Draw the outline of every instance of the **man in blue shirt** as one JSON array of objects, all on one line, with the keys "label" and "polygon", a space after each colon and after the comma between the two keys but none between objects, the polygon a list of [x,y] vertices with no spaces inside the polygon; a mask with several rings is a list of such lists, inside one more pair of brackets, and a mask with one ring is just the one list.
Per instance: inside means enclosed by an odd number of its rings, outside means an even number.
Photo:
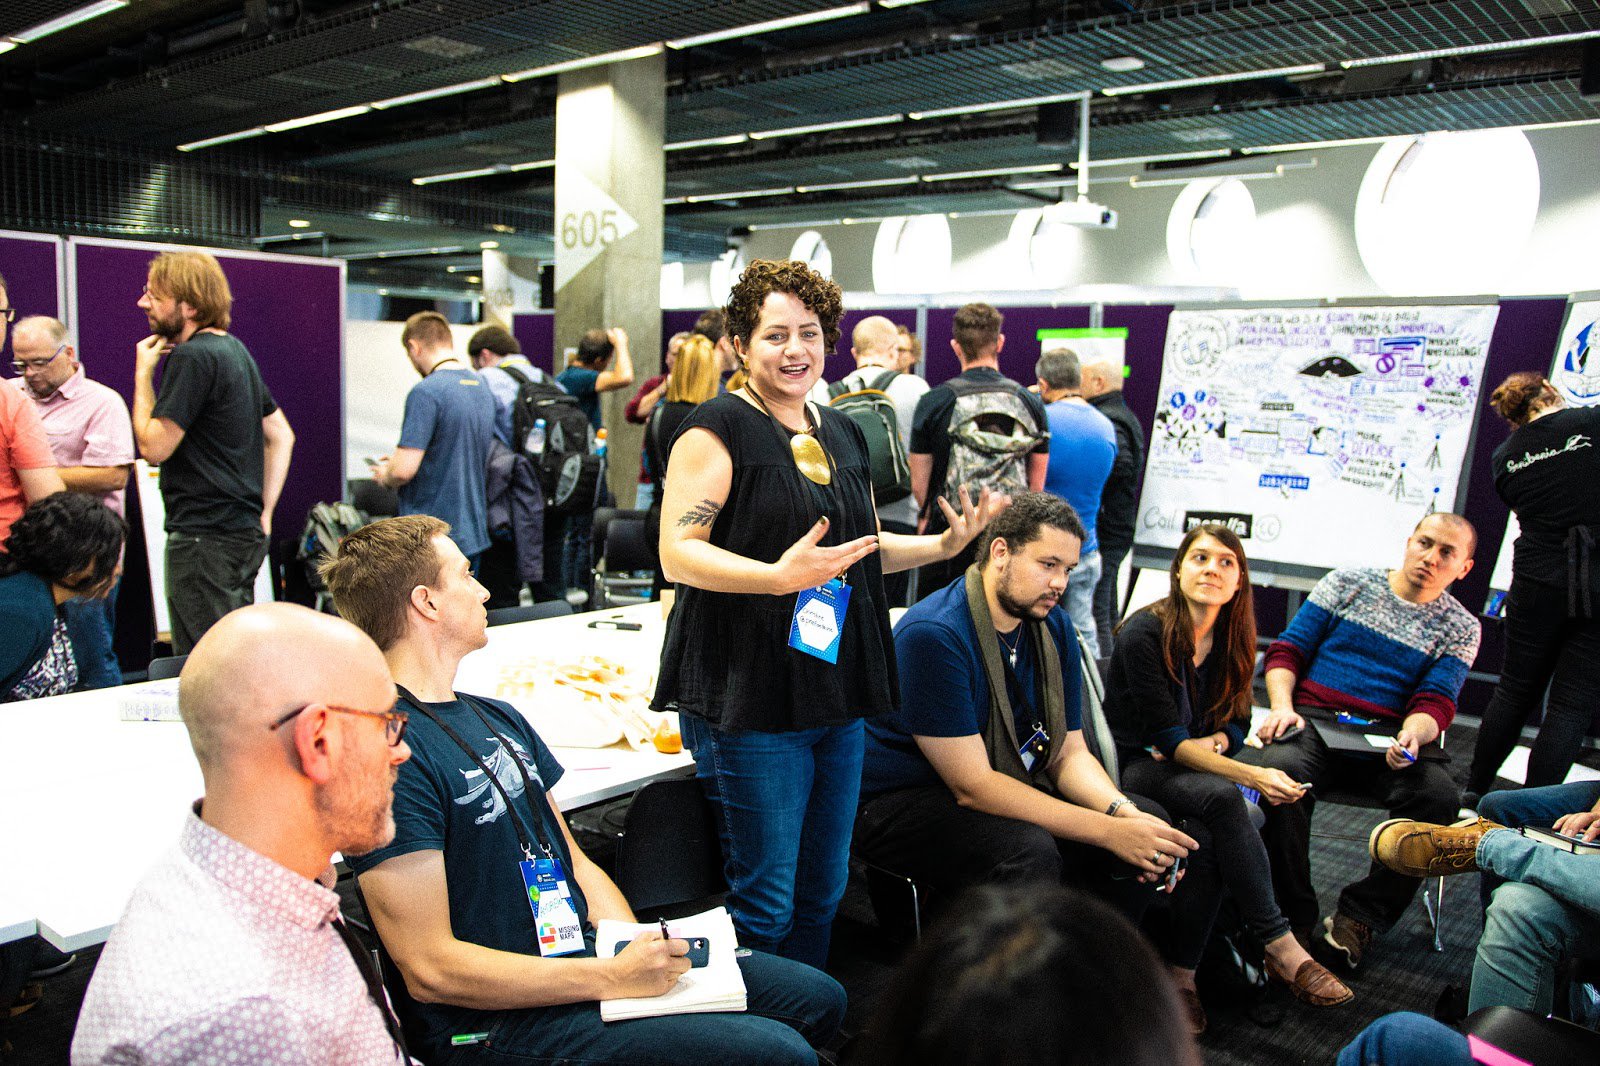
[{"label": "man in blue shirt", "polygon": [[599,394],[620,389],[632,384],[634,375],[627,334],[620,326],[605,330],[594,329],[585,333],[578,344],[575,360],[557,376],[557,382],[577,399],[596,430],[602,428]]},{"label": "man in blue shirt", "polygon": [[372,471],[375,481],[399,491],[400,515],[427,514],[451,523],[453,540],[474,564],[489,545],[486,492],[486,467],[495,425],[496,405],[492,394],[463,358],[454,352],[449,323],[440,313],[428,311],[410,316],[400,337],[410,360],[422,379],[407,395],[400,439],[393,454],[378,461]]},{"label": "man in blue shirt", "polygon": [[1096,528],[1102,492],[1118,453],[1114,424],[1081,396],[1081,369],[1077,355],[1068,349],[1058,348],[1045,352],[1036,365],[1039,395],[1045,402],[1050,431],[1049,454],[1044,490],[1065,499],[1081,518],[1085,531],[1079,562],[1069,579],[1065,597],[1067,610],[1079,637],[1094,658],[1102,658],[1094,616],[1094,593],[1102,571]]},{"label": "man in blue shirt", "polygon": [[[603,918],[636,922],[628,903],[611,879],[583,853],[550,793],[565,771],[524,717],[506,703],[453,690],[460,660],[487,643],[484,590],[441,522],[422,515],[378,521],[347,536],[323,572],[339,613],[373,637],[385,654],[409,719],[406,737],[413,755],[395,780],[393,841],[348,861],[357,875],[378,935],[405,980],[389,987],[415,1051],[429,1063],[540,1062],[699,1064],[710,1062],[815,1065],[813,1046],[829,1043],[842,1021],[846,994],[835,980],[807,965],[756,952],[738,960],[747,988],[746,1012],[679,1015],[603,1023],[597,1004],[602,999],[662,996],[689,970],[687,941],[645,933],[612,958],[596,958],[593,924]],[[553,865],[571,911],[555,930],[544,907],[537,922],[519,865],[525,857]]]},{"label": "man in blue shirt", "polygon": [[[1067,503],[1046,493],[1026,493],[992,521],[982,538],[974,568],[910,608],[894,631],[901,685],[901,706],[891,715],[867,721],[866,755],[853,848],[863,859],[905,874],[947,896],[975,882],[1048,878],[1085,882],[1137,922],[1153,895],[1151,885],[1199,844],[1168,824],[1154,803],[1124,795],[1083,740],[1080,713],[1081,682],[1078,645],[1059,603],[1084,535],[1080,521]],[[1003,677],[1003,694],[991,685],[991,677]]]}]

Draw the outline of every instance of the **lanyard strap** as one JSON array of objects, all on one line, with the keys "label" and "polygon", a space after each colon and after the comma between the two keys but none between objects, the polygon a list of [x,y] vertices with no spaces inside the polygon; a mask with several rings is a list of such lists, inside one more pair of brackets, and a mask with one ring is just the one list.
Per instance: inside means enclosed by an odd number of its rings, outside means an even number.
[{"label": "lanyard strap", "polygon": [[822,421],[819,413],[813,410],[814,406],[808,399],[804,403],[804,410],[812,428],[795,433],[782,424],[770,410],[763,397],[751,386],[747,383],[745,388],[756,401],[760,409],[770,420],[782,443],[789,447],[791,437],[802,434],[811,436],[817,443],[829,465],[830,475],[830,483],[826,487],[836,506],[840,503],[835,486],[838,479],[838,468],[830,452],[822,440]]},{"label": "lanyard strap", "polygon": [[392,1010],[379,973],[370,954],[346,925],[342,917],[337,917],[331,923],[353,960],[366,986],[369,997],[381,1014],[387,1031],[401,1053],[401,1060],[407,1063],[411,1061],[400,1024]]},{"label": "lanyard strap", "polygon": [[[537,844],[546,859],[554,859],[553,852],[536,830],[528,827],[497,776],[462,737],[421,701],[402,686],[397,686],[399,694],[413,705],[418,711],[437,725],[464,751],[483,772],[506,806],[526,860],[533,861],[533,842]],[[473,711],[490,731],[497,743],[519,770],[530,802],[535,789],[525,767],[508,742],[474,704],[471,697],[461,695],[461,701]]]}]

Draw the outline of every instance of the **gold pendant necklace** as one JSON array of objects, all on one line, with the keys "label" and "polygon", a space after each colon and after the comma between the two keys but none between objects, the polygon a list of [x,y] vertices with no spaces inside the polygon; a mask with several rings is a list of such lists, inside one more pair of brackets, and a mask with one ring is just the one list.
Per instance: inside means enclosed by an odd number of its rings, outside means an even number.
[{"label": "gold pendant necklace", "polygon": [[[815,435],[808,416],[807,429],[793,433],[789,442],[792,457],[798,471],[809,480],[818,485],[826,487],[831,484],[831,466],[827,453]],[[772,414],[764,399],[751,385],[747,384],[746,388],[755,399],[762,410],[780,426],[782,425]]]},{"label": "gold pendant necklace", "polygon": [[799,432],[790,439],[790,447],[796,467],[802,475],[812,482],[821,486],[828,486],[831,481],[831,472],[825,451],[818,440],[809,432]]}]

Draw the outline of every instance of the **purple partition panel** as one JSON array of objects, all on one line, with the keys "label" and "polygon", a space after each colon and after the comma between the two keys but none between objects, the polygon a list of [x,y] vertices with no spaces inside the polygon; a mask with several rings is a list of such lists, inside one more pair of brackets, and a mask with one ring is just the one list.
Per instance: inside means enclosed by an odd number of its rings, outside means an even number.
[{"label": "purple partition panel", "polygon": [[856,365],[852,353],[852,333],[862,319],[875,315],[884,317],[915,332],[916,322],[916,309],[881,309],[861,308],[845,310],[840,321],[840,334],[835,350],[826,357],[823,380],[830,382],[836,381],[853,371]]},{"label": "purple partition panel", "polygon": [[[64,310],[61,306],[57,254],[61,239],[53,237],[32,238],[18,235],[0,235],[0,276],[4,277],[7,287],[8,306],[16,309],[18,318],[41,314],[61,319]],[[6,330],[5,344],[0,347],[0,356],[6,364],[13,359],[10,347],[10,331]]]},{"label": "purple partition panel", "polygon": [[[274,517],[274,541],[280,544],[297,539],[312,504],[344,498],[342,419],[343,272],[339,264],[312,259],[262,258],[216,250],[234,295],[231,330],[251,351],[274,398],[294,428],[297,437],[290,473]],[[136,305],[157,248],[73,240],[68,247],[75,271],[77,339],[91,376],[118,390],[131,405],[135,344],[149,334],[148,321]],[[130,493],[130,524],[134,532],[120,596],[129,609],[119,611],[123,621],[150,618],[147,575],[138,515],[131,510],[136,494]],[[126,667],[134,667],[148,650],[150,636],[124,643],[119,621],[119,651]]]},{"label": "purple partition panel", "polygon": [[955,308],[929,307],[926,313],[926,332],[923,338],[924,376],[930,385],[937,385],[958,375],[961,371],[960,362],[951,348],[950,341],[952,336]]},{"label": "purple partition panel", "polygon": [[523,354],[532,364],[548,373],[555,373],[554,332],[554,314],[550,312],[513,314],[512,319],[512,332],[519,343]]},{"label": "purple partition panel", "polygon": [[[1091,322],[1090,309],[1084,305],[1058,307],[1002,307],[1003,323],[1002,330],[1006,340],[999,357],[1000,369],[1005,375],[1027,386],[1036,381],[1034,370],[1040,351],[1037,330],[1047,328],[1087,328]],[[960,363],[951,346],[956,308],[941,307],[927,309],[927,334],[924,338],[925,375],[930,384],[936,385],[960,374]]]}]

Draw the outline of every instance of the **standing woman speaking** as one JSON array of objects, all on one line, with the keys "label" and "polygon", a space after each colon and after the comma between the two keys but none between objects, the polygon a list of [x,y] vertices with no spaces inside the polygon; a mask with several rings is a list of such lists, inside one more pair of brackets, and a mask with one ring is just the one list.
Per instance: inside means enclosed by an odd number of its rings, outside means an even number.
[{"label": "standing woman speaking", "polygon": [[1600,517],[1600,407],[1567,408],[1557,390],[1537,372],[1512,373],[1491,395],[1491,406],[1515,428],[1509,438],[1494,452],[1491,464],[1497,493],[1516,514],[1522,531],[1514,546],[1513,576],[1507,602],[1505,659],[1499,683],[1483,718],[1465,791],[1480,797],[1490,789],[1496,774],[1549,685],[1546,713],[1529,757],[1526,786],[1561,784],[1576,757],[1596,707],[1596,691],[1600,676],[1600,578],[1591,561]]},{"label": "standing woman speaking", "polygon": [[730,338],[747,377],[743,387],[700,404],[685,420],[671,448],[663,497],[660,550],[663,572],[679,587],[666,632],[653,707],[680,712],[683,735],[718,814],[730,891],[728,902],[742,944],[821,967],[826,963],[832,921],[847,880],[849,841],[857,805],[863,752],[862,718],[891,710],[899,695],[882,575],[955,556],[1006,501],[983,496],[975,506],[963,491],[960,512],[941,499],[951,529],[936,537],[878,533],[865,438],[849,418],[805,400],[822,373],[825,352],[839,339],[840,288],[799,261],[755,261],[731,291],[727,312]]}]

